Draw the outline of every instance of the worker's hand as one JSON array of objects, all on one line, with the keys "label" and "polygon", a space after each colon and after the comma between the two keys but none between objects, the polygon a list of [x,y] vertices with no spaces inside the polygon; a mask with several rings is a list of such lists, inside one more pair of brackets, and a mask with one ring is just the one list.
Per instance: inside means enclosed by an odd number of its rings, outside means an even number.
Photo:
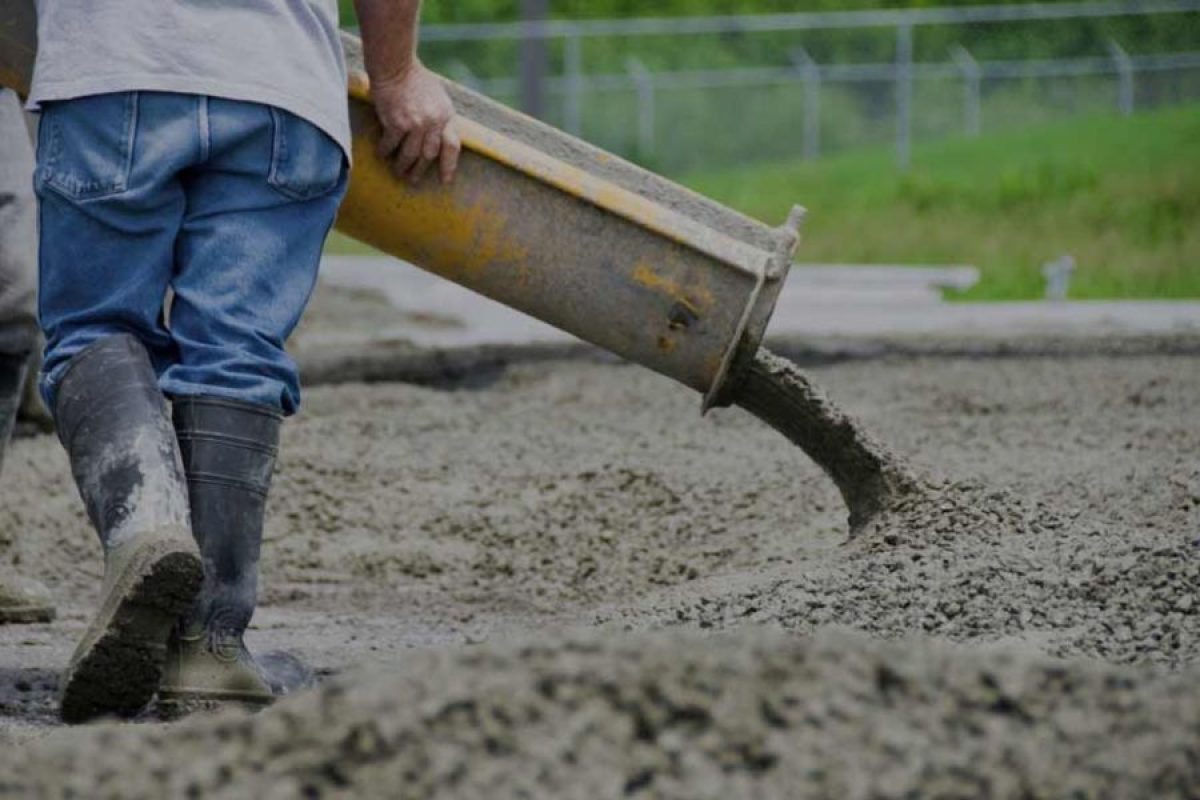
[{"label": "worker's hand", "polygon": [[372,82],[372,96],[383,130],[378,149],[380,157],[393,160],[393,170],[397,177],[413,184],[420,182],[433,164],[437,162],[442,183],[449,183],[453,178],[457,167],[461,146],[456,124],[453,104],[440,79],[415,59],[403,74],[380,82]]}]

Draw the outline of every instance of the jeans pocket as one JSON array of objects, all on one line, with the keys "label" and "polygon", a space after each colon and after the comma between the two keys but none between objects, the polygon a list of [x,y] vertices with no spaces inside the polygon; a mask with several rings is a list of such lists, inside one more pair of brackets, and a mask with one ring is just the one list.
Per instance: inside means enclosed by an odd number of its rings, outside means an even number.
[{"label": "jeans pocket", "polygon": [[267,182],[286,197],[297,200],[311,199],[332,192],[341,183],[344,156],[341,149],[334,140],[316,126],[282,109],[270,107],[273,129],[272,159]]},{"label": "jeans pocket", "polygon": [[127,189],[131,169],[137,123],[138,92],[124,92],[89,96],[44,104],[40,122],[35,185],[49,187],[72,199],[83,201],[115,195]]}]

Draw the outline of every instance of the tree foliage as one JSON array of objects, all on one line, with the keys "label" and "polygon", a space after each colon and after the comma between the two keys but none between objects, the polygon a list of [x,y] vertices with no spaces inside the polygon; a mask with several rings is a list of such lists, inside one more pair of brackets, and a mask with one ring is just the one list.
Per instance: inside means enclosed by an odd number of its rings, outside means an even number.
[{"label": "tree foliage", "polygon": [[[976,5],[1013,4],[1014,0],[659,0],[650,5],[640,0],[549,0],[551,17],[566,19],[596,19],[644,16],[688,16],[857,10],[884,8],[921,8]],[[432,24],[447,24],[514,21],[519,18],[521,0],[424,0],[423,21]],[[340,0],[344,24],[355,24],[352,0]],[[1042,0],[1042,2],[1070,2],[1074,0]],[[1017,2],[1034,2],[1038,0],[1015,0]]]},{"label": "tree foliage", "polygon": [[[1200,13],[958,26],[922,26],[915,31],[915,55],[918,60],[945,60],[950,47],[960,43],[981,59],[1104,56],[1110,39],[1118,40],[1130,53],[1200,50]],[[591,72],[622,71],[632,55],[652,69],[720,68],[725,66],[784,65],[790,63],[799,44],[821,63],[837,63],[892,60],[895,46],[894,30],[861,29],[675,37],[591,38],[586,41],[585,70]],[[552,17],[564,19],[621,18],[639,16],[685,16],[974,5],[995,3],[999,0],[725,0],[660,0],[652,4],[631,0],[549,0]],[[429,46],[424,56],[437,67],[458,60],[479,76],[512,75],[517,51],[511,42],[483,42],[479,43]],[[424,0],[424,24],[452,24],[513,21],[519,19],[520,0]],[[355,24],[352,0],[341,0],[345,24]],[[552,69],[560,69],[563,55],[559,43],[552,43]]]}]

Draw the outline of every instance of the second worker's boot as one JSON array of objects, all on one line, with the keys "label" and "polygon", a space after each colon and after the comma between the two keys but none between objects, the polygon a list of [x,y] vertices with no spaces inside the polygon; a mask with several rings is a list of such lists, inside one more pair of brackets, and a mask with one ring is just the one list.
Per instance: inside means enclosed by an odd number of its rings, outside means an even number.
[{"label": "second worker's boot", "polygon": [[311,672],[289,653],[269,653],[258,660],[247,651],[243,638],[257,603],[257,579],[266,499],[277,454],[281,416],[275,409],[216,397],[177,398],[174,404],[174,419],[189,487],[193,531],[201,550],[205,571],[204,586],[193,609],[184,617],[172,639],[159,696],[160,710],[167,717],[230,702],[258,707],[312,682]]},{"label": "second worker's boot", "polygon": [[28,358],[25,354],[15,355],[0,352],[0,470],[2,470],[5,452],[15,424],[19,409],[27,370]]},{"label": "second worker's boot", "polygon": [[[15,623],[48,622],[55,618],[55,609],[48,590],[41,584],[30,578],[17,574],[7,567],[0,567],[0,624]],[[10,438],[20,402],[22,388],[27,370],[27,356],[0,353],[0,472],[3,466],[4,454]]]},{"label": "second worker's boot", "polygon": [[160,682],[168,638],[178,617],[192,605],[202,582],[202,565],[190,529],[186,487],[176,439],[147,352],[136,338],[121,333],[97,341],[73,357],[58,387],[55,414],[59,435],[68,453],[75,482],[104,549],[105,575],[98,611],[68,664],[60,689],[62,719],[76,723],[107,714],[133,716],[150,702]]}]

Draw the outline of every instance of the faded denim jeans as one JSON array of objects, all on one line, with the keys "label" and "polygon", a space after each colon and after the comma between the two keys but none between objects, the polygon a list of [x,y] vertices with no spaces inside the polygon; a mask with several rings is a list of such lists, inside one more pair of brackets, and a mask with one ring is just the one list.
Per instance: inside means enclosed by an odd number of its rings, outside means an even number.
[{"label": "faded denim jeans", "polygon": [[[133,333],[149,351],[162,391],[169,396],[218,396],[295,412],[301,402],[297,369],[283,349],[314,289],[322,247],[345,189],[347,170],[343,152],[331,138],[307,121],[270,106],[185,94],[125,91],[45,104],[39,131],[34,186],[40,202],[39,319],[47,341],[40,389],[53,410],[56,388],[71,358],[94,341],[116,333]],[[164,303],[169,289],[173,292],[168,321]]]}]

